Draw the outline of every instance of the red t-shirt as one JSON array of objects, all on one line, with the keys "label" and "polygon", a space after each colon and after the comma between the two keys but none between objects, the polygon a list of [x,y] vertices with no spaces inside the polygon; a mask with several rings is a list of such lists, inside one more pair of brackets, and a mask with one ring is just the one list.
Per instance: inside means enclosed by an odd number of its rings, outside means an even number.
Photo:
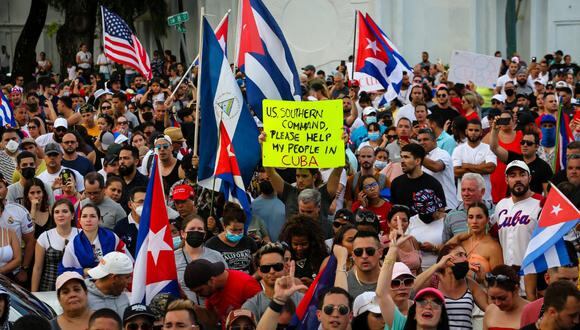
[{"label": "red t-shirt", "polygon": [[543,297],[531,302],[524,307],[521,316],[520,327],[523,327],[529,324],[534,323],[539,319],[539,314],[544,302],[544,298]]},{"label": "red t-shirt", "polygon": [[[490,180],[492,185],[492,198],[495,205],[502,199],[506,197],[508,187],[505,178],[505,170],[507,165],[498,159],[496,168],[490,176]],[[499,145],[505,149],[521,155],[521,147],[520,142],[523,137],[522,131],[517,131],[514,139],[510,144],[505,143],[500,140]]]},{"label": "red t-shirt", "polygon": [[467,120],[468,121],[472,120],[473,119],[478,119],[478,120],[480,119],[476,111],[472,112],[472,113],[468,115],[464,115],[464,116]]},{"label": "red t-shirt", "polygon": [[262,290],[262,289],[258,281],[251,276],[243,272],[234,270],[226,270],[229,274],[225,287],[208,298],[205,301],[207,309],[215,311],[218,316],[225,325],[225,319],[230,311],[241,308],[241,307],[245,301],[252,297]]},{"label": "red t-shirt", "polygon": [[[378,207],[373,207],[369,206],[365,208],[370,211],[377,215],[380,225],[380,229],[385,235],[389,233],[389,227],[388,220],[387,216],[392,207],[392,203],[385,201],[382,206]],[[352,211],[356,213],[357,209],[362,206],[361,205],[360,201],[356,200],[352,206]]]}]

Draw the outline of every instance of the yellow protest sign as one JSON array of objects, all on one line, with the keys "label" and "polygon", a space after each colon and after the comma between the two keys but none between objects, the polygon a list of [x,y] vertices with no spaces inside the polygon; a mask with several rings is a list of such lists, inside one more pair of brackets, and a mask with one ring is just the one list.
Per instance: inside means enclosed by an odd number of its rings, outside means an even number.
[{"label": "yellow protest sign", "polygon": [[333,168],[345,166],[345,145],[342,139],[343,129],[343,121],[342,100],[314,101],[299,101],[263,100],[263,115],[264,131],[266,138],[263,144],[263,166],[270,167],[303,168]]}]

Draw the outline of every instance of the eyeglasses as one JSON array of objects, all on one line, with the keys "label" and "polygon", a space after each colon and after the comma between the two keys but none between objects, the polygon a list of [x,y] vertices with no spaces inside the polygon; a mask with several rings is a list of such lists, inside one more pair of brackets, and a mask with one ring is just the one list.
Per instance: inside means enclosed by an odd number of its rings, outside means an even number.
[{"label": "eyeglasses", "polygon": [[373,189],[377,187],[378,187],[378,183],[376,182],[372,182],[374,183],[368,183],[370,184],[363,185],[363,189],[368,190]]},{"label": "eyeglasses", "polygon": [[67,130],[67,128],[62,127],[59,127],[55,128],[55,131],[60,132],[66,132]]},{"label": "eyeglasses", "polygon": [[349,313],[350,309],[348,306],[344,305],[336,305],[331,304],[323,306],[323,312],[327,315],[333,315],[331,314],[335,311],[333,310],[337,310],[340,315],[346,315]]},{"label": "eyeglasses", "polygon": [[259,266],[260,272],[265,273],[269,273],[272,268],[275,270],[273,271],[279,272],[283,270],[284,268],[284,264],[282,263],[274,263],[276,264],[265,265],[261,265]]},{"label": "eyeglasses", "polygon": [[515,281],[506,275],[501,274],[497,275],[495,275],[491,273],[488,273],[485,275],[485,279],[488,284],[489,287],[494,286],[496,283],[501,284],[515,284]]},{"label": "eyeglasses", "polygon": [[447,96],[447,94],[438,94],[435,96],[442,98],[448,97]]},{"label": "eyeglasses", "polygon": [[66,145],[78,143],[75,141],[62,141],[62,143]]},{"label": "eyeglasses", "polygon": [[170,145],[168,144],[163,144],[155,146],[155,149],[159,150],[162,149],[166,150],[169,149]]},{"label": "eyeglasses", "polygon": [[434,310],[440,310],[442,307],[442,303],[439,301],[435,300],[419,299],[420,300],[416,300],[416,303],[419,307],[424,308],[428,305]]},{"label": "eyeglasses", "polygon": [[370,247],[366,247],[368,248],[357,248],[353,250],[353,254],[358,257],[364,256],[363,255],[363,253],[365,253],[370,257],[374,256],[376,252],[376,248]]},{"label": "eyeglasses", "polygon": [[408,277],[410,278],[400,279],[393,279],[391,282],[391,287],[392,289],[396,289],[402,286],[400,285],[402,285],[405,287],[410,287],[412,286],[414,282],[414,278]]},{"label": "eyeglasses", "polygon": [[126,326],[127,330],[136,330],[140,329],[145,330],[152,330],[153,328],[151,324],[149,323],[141,323],[143,324],[135,323],[128,323]]},{"label": "eyeglasses", "polygon": [[534,141],[522,140],[520,141],[520,145],[532,146],[536,144]]},{"label": "eyeglasses", "polygon": [[343,226],[346,223],[342,223],[338,221],[334,221],[333,223],[333,227],[337,229]]}]

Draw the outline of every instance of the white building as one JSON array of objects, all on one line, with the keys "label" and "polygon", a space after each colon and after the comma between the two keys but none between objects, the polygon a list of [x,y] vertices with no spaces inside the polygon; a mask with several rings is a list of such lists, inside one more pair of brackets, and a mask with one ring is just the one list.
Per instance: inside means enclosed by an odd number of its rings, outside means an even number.
[{"label": "white building", "polygon": [[[298,68],[308,64],[312,64],[329,72],[353,52],[354,13],[356,9],[368,12],[390,37],[411,65],[419,62],[422,50],[428,50],[432,63],[439,58],[447,64],[452,50],[456,49],[492,55],[498,49],[506,56],[505,17],[506,0],[263,0],[281,27],[289,44]],[[521,0],[517,23],[517,50],[524,60],[528,61],[533,56],[540,57],[561,48],[565,54],[571,54],[575,63],[580,55],[580,0]],[[186,24],[187,31],[186,40],[190,57],[197,53],[199,15],[200,7],[204,6],[211,24],[216,25],[227,10],[231,9],[228,52],[230,59],[234,59],[237,24],[238,0],[206,0],[190,1],[186,0],[182,3],[192,18]],[[30,0],[4,0],[0,17],[0,45],[6,45],[11,56],[28,13]],[[48,34],[49,26],[63,23],[64,16],[50,7],[45,27],[35,51],[45,51],[57,69],[59,65],[55,37]],[[137,33],[143,44],[152,52],[155,44],[147,14],[135,21]],[[169,28],[167,37],[162,39],[163,46],[177,54],[179,49],[180,35],[174,28]],[[176,0],[167,0],[170,14],[178,13]],[[102,40],[96,39],[95,53]]]}]

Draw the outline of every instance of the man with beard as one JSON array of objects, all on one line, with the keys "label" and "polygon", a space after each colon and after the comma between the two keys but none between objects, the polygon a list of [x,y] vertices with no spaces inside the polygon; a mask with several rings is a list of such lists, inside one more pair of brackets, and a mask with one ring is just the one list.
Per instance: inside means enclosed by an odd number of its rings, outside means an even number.
[{"label": "man with beard", "polygon": [[62,139],[67,132],[69,126],[65,118],[59,117],[54,121],[53,128],[53,132],[44,134],[35,139],[38,147],[42,148],[46,147],[49,143],[55,143],[60,144],[62,141]]},{"label": "man with beard", "polygon": [[[455,177],[459,179],[466,173],[477,173],[482,175],[485,181],[485,194],[483,198],[486,201],[492,201],[491,190],[490,175],[495,170],[497,162],[497,158],[490,149],[489,145],[481,142],[482,138],[482,129],[481,122],[477,119],[473,119],[468,122],[466,131],[467,143],[460,144],[455,149],[452,155]],[[461,186],[461,180],[458,180],[458,190]]]},{"label": "man with beard", "polygon": [[187,287],[197,295],[201,297],[206,298],[205,303],[206,307],[210,312],[214,312],[223,324],[228,313],[232,310],[238,309],[250,298],[254,296],[262,290],[261,286],[252,276],[238,270],[225,269],[225,265],[221,262],[213,262],[203,259],[197,259],[188,264],[184,273],[184,281]]},{"label": "man with beard", "polygon": [[351,208],[353,202],[356,201],[360,192],[360,178],[367,175],[374,175],[379,185],[379,190],[382,190],[386,186],[387,177],[383,174],[379,173],[375,175],[374,167],[375,155],[373,147],[368,145],[361,148],[358,152],[358,161],[360,165],[360,171],[350,176],[347,181],[345,195],[346,208]]},{"label": "man with beard", "polygon": [[516,95],[520,94],[528,96],[532,94],[534,92],[532,88],[528,83],[527,78],[528,74],[525,68],[521,68],[517,73],[516,76],[516,86],[515,84],[516,91]]},{"label": "man with beard", "polygon": [[544,312],[540,319],[535,322],[521,328],[524,330],[533,330],[537,329],[548,330],[568,330],[577,329],[580,324],[579,320],[580,300],[580,293],[575,284],[564,281],[556,281],[547,288],[544,300]]},{"label": "man with beard", "polygon": [[69,132],[64,135],[62,139],[61,145],[64,151],[62,162],[63,166],[73,169],[80,173],[84,177],[87,173],[95,171],[93,165],[86,157],[82,156],[77,153],[77,149],[79,145],[79,142],[76,134]]},{"label": "man with beard", "polygon": [[129,191],[129,200],[128,205],[129,211],[127,217],[118,221],[114,227],[114,231],[117,235],[126,245],[128,250],[134,258],[136,254],[136,250],[138,229],[142,208],[144,202],[146,191],[145,185],[140,187],[135,187]]},{"label": "man with beard", "polygon": [[412,121],[416,121],[415,112],[415,108],[418,103],[423,103],[424,101],[423,89],[420,84],[416,84],[412,86],[410,94],[410,100],[411,102],[405,105],[399,109],[395,117],[395,122],[398,123],[400,119],[404,117]]},{"label": "man with beard", "polygon": [[148,182],[148,178],[137,170],[137,164],[139,160],[139,152],[136,147],[129,145],[124,145],[119,152],[119,174],[123,179],[125,183],[125,189],[123,190],[123,194],[121,198],[120,203],[128,213],[129,209],[126,205],[128,201],[128,192],[137,187],[143,186],[147,186]]},{"label": "man with beard", "polygon": [[[27,151],[21,151],[16,158],[17,163],[16,166],[16,170],[21,173],[19,181],[15,182],[8,187],[8,192],[6,197],[8,202],[15,203],[23,205],[24,187],[31,182],[31,181],[35,176],[37,165],[37,158],[35,154]],[[51,187],[45,181],[44,185],[48,196],[48,202],[50,206],[54,203],[54,196]]]},{"label": "man with beard", "polygon": [[258,171],[258,182],[260,194],[251,204],[252,214],[262,219],[268,231],[268,235],[272,241],[278,241],[278,237],[286,220],[286,212],[284,203],[278,198],[267,174],[264,168],[260,167]]},{"label": "man with beard", "polygon": [[[494,215],[489,223],[497,225],[500,245],[504,247],[503,252],[504,263],[518,269],[520,268],[529,242],[531,238],[533,230],[536,226],[541,208],[540,203],[541,195],[535,195],[529,188],[531,180],[530,170],[528,166],[524,161],[514,160],[507,165],[505,173],[508,186],[511,196],[502,199],[496,206]],[[525,275],[525,286],[520,282],[520,293],[524,295],[523,287],[529,301],[535,299],[536,288],[535,275]]]},{"label": "man with beard", "polygon": [[499,94],[507,81],[515,82],[516,80],[516,75],[518,71],[519,67],[519,59],[515,57],[514,57],[509,64],[508,70],[505,75],[499,77],[497,81],[495,90],[495,94]]},{"label": "man with beard", "polygon": [[[423,222],[431,222],[435,212],[444,212],[446,205],[445,195],[441,184],[432,176],[423,172],[422,166],[426,153],[423,147],[415,143],[404,145],[401,152],[401,164],[404,175],[399,176],[392,182],[391,189],[391,200],[393,204],[405,205],[411,209],[411,215],[418,214]],[[437,205],[437,209],[428,214],[421,212],[420,206],[427,200],[431,201]]]}]

